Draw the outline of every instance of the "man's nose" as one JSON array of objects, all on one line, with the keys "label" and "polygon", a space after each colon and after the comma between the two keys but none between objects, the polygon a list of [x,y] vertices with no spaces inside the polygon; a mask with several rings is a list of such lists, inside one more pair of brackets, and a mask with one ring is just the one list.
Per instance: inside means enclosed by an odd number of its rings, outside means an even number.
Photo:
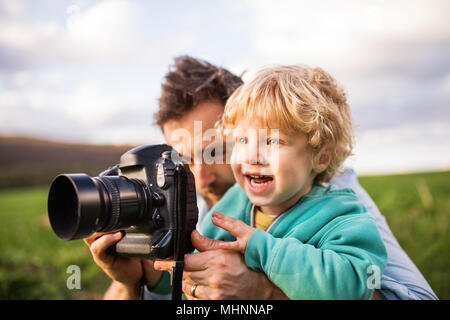
[{"label": "man's nose", "polygon": [[194,174],[196,183],[198,188],[203,188],[215,181],[215,174],[210,165],[203,163],[199,164],[194,164]]}]

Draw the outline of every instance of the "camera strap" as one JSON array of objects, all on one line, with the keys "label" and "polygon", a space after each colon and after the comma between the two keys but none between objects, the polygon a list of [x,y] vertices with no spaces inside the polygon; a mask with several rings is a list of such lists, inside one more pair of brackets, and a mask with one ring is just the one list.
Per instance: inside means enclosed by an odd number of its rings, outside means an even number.
[{"label": "camera strap", "polygon": [[172,267],[172,275],[171,279],[172,289],[172,300],[181,300],[182,298],[182,280],[184,264],[184,261],[174,261],[174,263]]},{"label": "camera strap", "polygon": [[178,164],[175,170],[176,184],[177,185],[176,192],[176,215],[175,222],[176,220],[174,251],[174,263],[172,269],[172,276],[171,280],[172,284],[172,300],[182,300],[182,282],[184,263],[184,254],[185,248],[184,244],[185,240],[185,229],[186,205],[186,194],[185,190],[186,186],[184,182],[186,181],[186,175],[184,169]]}]

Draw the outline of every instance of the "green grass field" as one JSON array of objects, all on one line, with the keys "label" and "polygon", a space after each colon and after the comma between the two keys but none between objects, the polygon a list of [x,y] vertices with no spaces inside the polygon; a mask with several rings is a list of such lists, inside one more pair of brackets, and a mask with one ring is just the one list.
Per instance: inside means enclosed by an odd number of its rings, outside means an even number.
[{"label": "green grass field", "polygon": [[[47,188],[28,188],[26,189],[9,189],[0,191],[0,299],[100,299],[109,284],[109,280],[92,261],[88,248],[81,240],[68,242],[59,241],[53,234],[48,224],[46,209]],[[450,282],[449,273],[450,267],[449,250],[450,246],[449,225],[450,199],[450,172],[438,172],[405,175],[361,177],[360,181],[378,205],[401,245],[420,269],[440,299],[450,299]],[[81,270],[81,290],[67,290],[66,281],[69,276],[66,272],[69,265],[78,265]]]},{"label": "green grass field", "polygon": [[385,217],[392,231],[402,247],[408,254],[423,274],[437,295],[441,299],[450,299],[450,236],[449,232],[450,202],[450,171],[443,172],[423,173],[403,175],[363,177],[359,179],[361,184],[372,197]]},{"label": "green grass field", "polygon": [[[109,283],[107,278],[93,262],[87,246],[81,241],[62,242],[53,234],[48,223],[46,205],[48,189],[44,188],[26,188],[28,189],[0,190],[0,214],[1,218],[0,233],[0,299],[94,299],[101,298]],[[70,265],[79,265],[81,272],[81,290],[71,290],[67,289],[66,281],[70,274],[65,273]]]}]

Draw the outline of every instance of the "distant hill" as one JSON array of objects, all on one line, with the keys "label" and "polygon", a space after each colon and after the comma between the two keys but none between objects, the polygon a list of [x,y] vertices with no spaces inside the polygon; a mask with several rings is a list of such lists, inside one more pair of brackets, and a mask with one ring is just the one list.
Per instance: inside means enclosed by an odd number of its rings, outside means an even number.
[{"label": "distant hill", "polygon": [[40,185],[45,186],[49,186],[54,177],[60,173],[86,173],[92,176],[96,176],[100,172],[118,162],[121,155],[125,152],[134,147],[130,145],[116,146],[101,146],[65,143],[57,142],[21,137],[0,137],[0,188],[8,188]]}]

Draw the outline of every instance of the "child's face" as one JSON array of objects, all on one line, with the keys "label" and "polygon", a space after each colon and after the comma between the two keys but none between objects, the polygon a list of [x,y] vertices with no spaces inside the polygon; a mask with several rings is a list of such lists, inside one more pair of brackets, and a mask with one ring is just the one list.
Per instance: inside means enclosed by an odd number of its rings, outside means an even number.
[{"label": "child's face", "polygon": [[246,193],[252,203],[259,207],[265,214],[278,214],[282,213],[291,207],[304,195],[309,192],[315,175],[312,166],[312,154],[307,145],[307,138],[304,134],[292,135],[286,135],[278,130],[262,128],[257,122],[247,122],[241,122],[233,132],[235,142],[232,155],[232,167],[236,180]]}]

